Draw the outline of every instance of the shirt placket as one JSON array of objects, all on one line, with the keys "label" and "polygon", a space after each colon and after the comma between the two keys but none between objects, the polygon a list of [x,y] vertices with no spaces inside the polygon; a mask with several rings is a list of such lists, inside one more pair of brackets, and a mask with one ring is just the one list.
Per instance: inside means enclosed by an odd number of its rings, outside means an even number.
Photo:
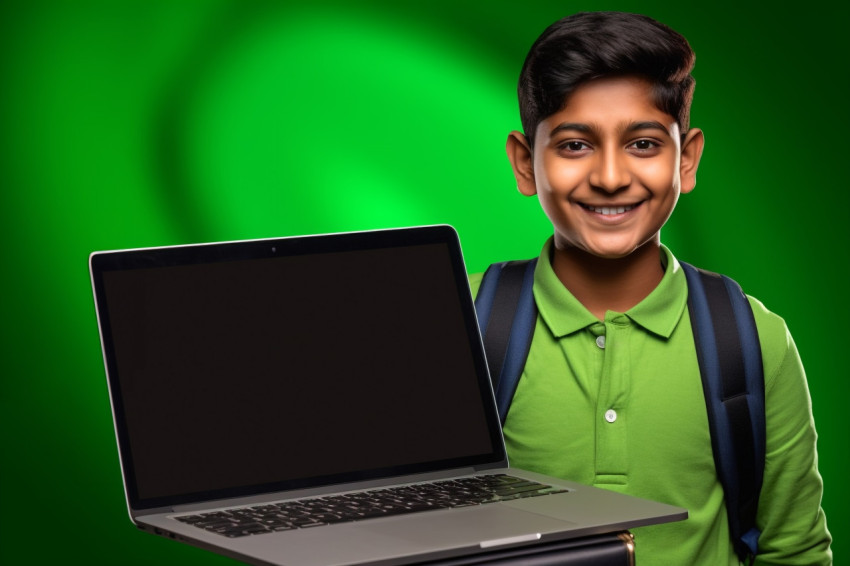
[{"label": "shirt placket", "polygon": [[627,481],[628,450],[626,430],[627,422],[627,404],[630,369],[629,357],[630,345],[631,323],[626,315],[608,312],[605,321],[589,328],[602,361],[596,410],[596,470],[594,484],[599,486],[612,485],[625,485]]}]

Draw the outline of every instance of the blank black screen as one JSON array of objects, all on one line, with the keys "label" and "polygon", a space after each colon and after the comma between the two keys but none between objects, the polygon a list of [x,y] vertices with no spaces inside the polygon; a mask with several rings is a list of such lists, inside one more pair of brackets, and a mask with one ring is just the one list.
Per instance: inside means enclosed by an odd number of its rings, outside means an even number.
[{"label": "blank black screen", "polygon": [[132,468],[138,499],[143,500],[269,484],[310,485],[310,478],[357,477],[360,473],[489,454],[494,450],[450,258],[444,243],[346,252],[332,252],[104,272],[103,279],[117,378]]}]

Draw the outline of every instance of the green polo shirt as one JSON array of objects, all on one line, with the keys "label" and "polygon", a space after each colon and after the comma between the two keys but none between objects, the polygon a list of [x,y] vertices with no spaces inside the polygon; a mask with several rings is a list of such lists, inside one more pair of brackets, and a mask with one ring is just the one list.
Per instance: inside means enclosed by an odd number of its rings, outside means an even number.
[{"label": "green polo shirt", "polygon": [[[662,246],[663,280],[643,301],[625,313],[608,311],[600,322],[561,283],[550,265],[551,238],[544,247],[534,275],[534,296],[540,312],[529,355],[505,423],[504,433],[511,465],[689,509],[687,521],[634,529],[638,565],[738,565],[730,540],[722,487],[716,475],[704,398],[687,306],[687,283],[680,265],[667,248]],[[758,517],[761,532],[759,564],[831,564],[830,539],[821,507],[822,483],[817,468],[816,437],[806,380],[797,351],[783,320],[750,297],[759,331],[765,371],[767,443],[765,478]],[[477,290],[481,276],[471,276],[472,287]]]}]

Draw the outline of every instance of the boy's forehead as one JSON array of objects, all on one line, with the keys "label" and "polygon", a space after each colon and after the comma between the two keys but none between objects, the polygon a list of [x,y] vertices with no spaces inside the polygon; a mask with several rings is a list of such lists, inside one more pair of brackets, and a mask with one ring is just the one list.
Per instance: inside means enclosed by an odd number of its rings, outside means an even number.
[{"label": "boy's forehead", "polygon": [[539,123],[536,134],[548,137],[570,125],[584,127],[579,129],[608,130],[614,128],[620,131],[628,129],[640,124],[660,124],[669,135],[673,135],[672,129],[676,122],[675,118],[662,110],[657,106],[651,83],[645,79],[638,77],[624,76],[626,77],[605,77],[583,83],[568,95],[563,106],[556,112]]}]

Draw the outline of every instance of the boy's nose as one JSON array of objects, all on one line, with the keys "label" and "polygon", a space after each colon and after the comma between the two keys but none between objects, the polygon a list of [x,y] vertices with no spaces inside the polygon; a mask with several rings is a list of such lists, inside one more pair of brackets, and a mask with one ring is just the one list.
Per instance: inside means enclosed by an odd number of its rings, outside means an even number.
[{"label": "boy's nose", "polygon": [[622,155],[615,151],[603,151],[598,151],[591,172],[589,182],[594,187],[607,192],[616,192],[628,186],[631,181],[631,176]]}]

